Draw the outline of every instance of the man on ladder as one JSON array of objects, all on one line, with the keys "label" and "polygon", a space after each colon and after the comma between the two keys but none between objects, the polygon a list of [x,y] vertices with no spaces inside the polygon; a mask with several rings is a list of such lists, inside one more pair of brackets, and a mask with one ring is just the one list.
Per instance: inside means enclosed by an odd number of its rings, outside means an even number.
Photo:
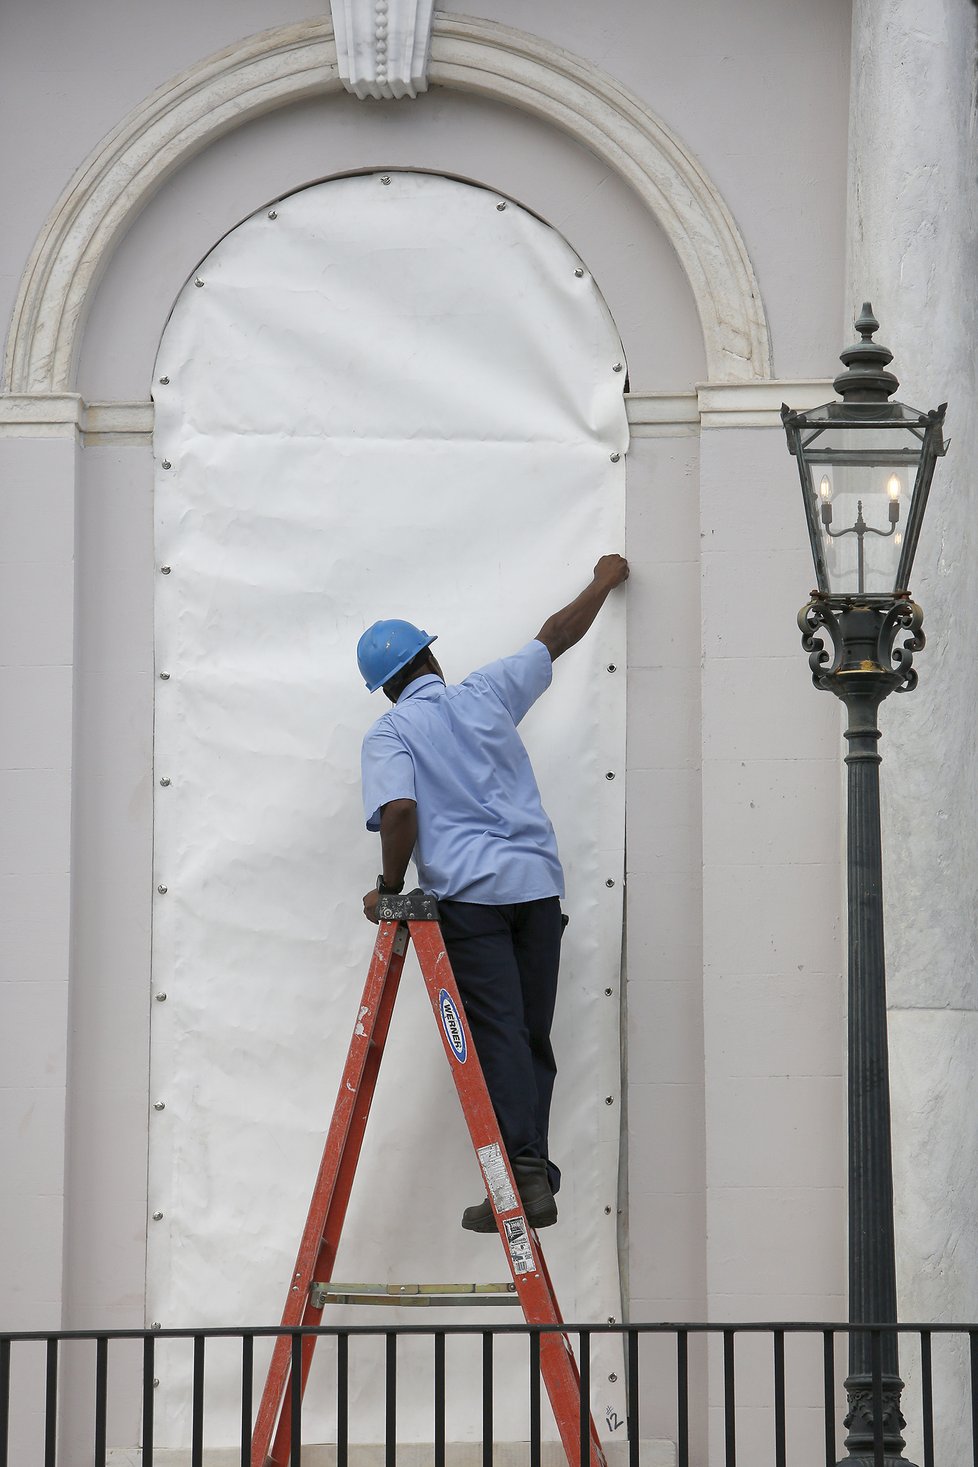
[{"label": "man on ladder", "polygon": [[[555,1223],[560,1172],[548,1155],[549,1110],[556,1068],[550,1041],[562,929],[563,877],[555,841],[517,725],[552,680],[552,662],[584,637],[608,596],[630,574],[626,559],[613,553],[599,559],[591,581],[571,603],[547,619],[534,639],[518,652],[479,669],[458,685],[448,686],[429,646],[437,638],[404,621],[379,621],[367,630],[358,643],[358,664],[370,692],[382,688],[394,707],[375,722],[364,739],[362,757],[363,792],[367,829],[381,833],[382,870],[375,887],[364,896],[364,915],[376,923],[378,896],[402,891],[409,860],[414,857],[421,887],[438,898],[439,922],[529,1225],[536,1229]],[[477,1232],[497,1231],[489,1198],[463,1212],[462,1227]]]}]

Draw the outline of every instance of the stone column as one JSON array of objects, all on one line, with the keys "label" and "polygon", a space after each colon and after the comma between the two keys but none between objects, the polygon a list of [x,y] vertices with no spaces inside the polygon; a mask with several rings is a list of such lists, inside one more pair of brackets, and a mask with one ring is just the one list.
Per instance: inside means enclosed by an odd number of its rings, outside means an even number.
[{"label": "stone column", "polygon": [[[976,502],[978,283],[975,270],[978,200],[975,182],[975,7],[957,0],[855,0],[851,91],[848,283],[844,337],[862,300],[871,300],[902,385],[895,396],[924,410],[948,399],[949,455],[937,468],[911,589],[924,610],[927,647],[918,660],[919,688],[881,709],[884,864],[899,1305],[905,1320],[966,1320],[978,1315],[978,1183],[973,1161],[978,1144],[978,911],[974,898],[974,873],[978,865],[978,749],[976,741],[978,606]],[[969,1452],[963,1361],[955,1376],[947,1347],[934,1346],[937,1455],[954,1461]],[[920,1459],[920,1421],[914,1419],[914,1348],[901,1349],[909,1457]]]}]

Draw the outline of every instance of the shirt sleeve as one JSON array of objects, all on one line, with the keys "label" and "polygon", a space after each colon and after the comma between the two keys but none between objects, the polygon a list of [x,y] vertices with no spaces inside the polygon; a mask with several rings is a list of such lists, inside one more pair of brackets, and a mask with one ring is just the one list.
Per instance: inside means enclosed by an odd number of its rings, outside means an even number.
[{"label": "shirt sleeve", "polygon": [[518,724],[535,702],[550,685],[552,678],[552,660],[549,650],[541,641],[533,640],[518,652],[482,667],[472,674],[472,678],[482,678],[496,694],[512,717],[514,724]]},{"label": "shirt sleeve", "polygon": [[369,730],[363,741],[361,759],[363,803],[367,829],[374,832],[380,830],[380,812],[383,805],[395,799],[416,799],[413,761],[406,747],[391,724],[382,719]]}]

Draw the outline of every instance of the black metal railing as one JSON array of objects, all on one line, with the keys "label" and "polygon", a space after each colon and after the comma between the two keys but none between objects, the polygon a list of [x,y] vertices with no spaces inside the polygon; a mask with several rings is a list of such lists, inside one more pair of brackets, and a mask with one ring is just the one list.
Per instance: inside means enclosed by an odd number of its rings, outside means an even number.
[{"label": "black metal railing", "polygon": [[[272,1339],[283,1334],[291,1338],[293,1373],[298,1374],[304,1334],[333,1342],[332,1363],[309,1380],[321,1405],[327,1398],[337,1467],[348,1467],[363,1431],[351,1393],[351,1350],[376,1341],[375,1381],[382,1380],[382,1442],[386,1467],[396,1467],[399,1436],[398,1357],[408,1339],[424,1352],[432,1387],[427,1415],[432,1467],[451,1464],[448,1421],[449,1371],[462,1338],[481,1340],[481,1351],[464,1362],[465,1398],[474,1403],[466,1437],[481,1441],[482,1467],[493,1464],[500,1349],[525,1351],[525,1430],[529,1467],[541,1467],[544,1451],[544,1401],[540,1373],[540,1335],[553,1326],[392,1324],[297,1328],[115,1330],[0,1333],[0,1467],[109,1467],[111,1449],[140,1446],[142,1467],[153,1467],[160,1450],[156,1404],[161,1350],[182,1352],[178,1374],[187,1386],[179,1401],[182,1459],[191,1467],[205,1467],[210,1448],[240,1454],[241,1467],[251,1467],[251,1433]],[[871,1395],[876,1404],[872,1443],[874,1467],[885,1467],[882,1409],[884,1340],[896,1340],[908,1386],[903,1398],[909,1458],[925,1467],[978,1467],[978,1325],[855,1326],[821,1323],[607,1324],[566,1325],[580,1369],[583,1396],[579,1427],[583,1461],[587,1456],[594,1336],[620,1337],[626,1417],[601,1423],[627,1439],[618,1461],[639,1467],[642,1438],[651,1435],[674,1443],[676,1467],[736,1467],[738,1454],[753,1467],[831,1467],[844,1457],[848,1336],[858,1331],[870,1340]],[[285,1402],[291,1413],[291,1467],[299,1467],[305,1408],[297,1393]],[[219,1354],[221,1409],[211,1413],[209,1361]],[[229,1433],[229,1391],[233,1391],[233,1426]]]}]

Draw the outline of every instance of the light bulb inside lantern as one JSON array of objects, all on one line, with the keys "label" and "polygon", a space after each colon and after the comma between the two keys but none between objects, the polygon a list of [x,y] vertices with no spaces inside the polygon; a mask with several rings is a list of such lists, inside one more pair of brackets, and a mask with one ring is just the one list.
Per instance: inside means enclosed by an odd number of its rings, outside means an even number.
[{"label": "light bulb inside lantern", "polygon": [[900,497],[903,485],[900,476],[894,473],[888,478],[886,488],[889,499],[888,512],[889,523],[894,527],[900,519]]},{"label": "light bulb inside lantern", "polygon": [[823,475],[820,482],[819,489],[819,493],[823,503],[830,503],[832,496],[832,487],[830,479],[827,475]]}]

